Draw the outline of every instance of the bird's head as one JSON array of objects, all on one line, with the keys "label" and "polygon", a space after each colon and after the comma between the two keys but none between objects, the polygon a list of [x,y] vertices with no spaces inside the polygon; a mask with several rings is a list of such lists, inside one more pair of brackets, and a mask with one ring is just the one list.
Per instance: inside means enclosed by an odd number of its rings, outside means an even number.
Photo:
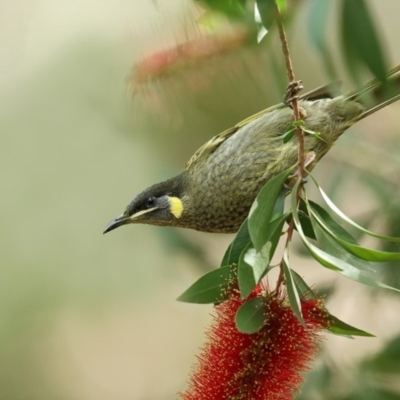
[{"label": "bird's head", "polygon": [[179,221],[184,211],[184,204],[182,200],[182,196],[184,183],[184,178],[182,174],[176,177],[158,184],[151,186],[135,197],[128,205],[123,213],[112,220],[106,227],[103,233],[106,233],[123,225],[134,223],[139,223],[163,226],[180,226]]}]

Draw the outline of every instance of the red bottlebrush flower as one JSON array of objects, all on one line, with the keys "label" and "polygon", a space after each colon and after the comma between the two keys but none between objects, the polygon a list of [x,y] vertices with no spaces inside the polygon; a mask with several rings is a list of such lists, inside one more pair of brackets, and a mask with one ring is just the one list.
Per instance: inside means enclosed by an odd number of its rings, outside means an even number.
[{"label": "red bottlebrush flower", "polygon": [[145,58],[134,66],[130,77],[129,78],[133,92],[137,91],[141,84],[151,81],[161,80],[178,72],[186,72],[189,66],[197,66],[201,63],[208,60],[212,57],[222,55],[246,45],[251,40],[251,34],[249,30],[238,27],[235,32],[223,35],[211,35],[194,39],[171,48],[159,51]]},{"label": "red bottlebrush flower", "polygon": [[[187,390],[179,395],[182,400],[290,400],[298,392],[303,380],[303,373],[308,370],[311,362],[317,353],[320,339],[318,333],[330,324],[321,299],[301,300],[302,310],[305,326],[300,323],[286,302],[284,296],[267,294],[265,298],[266,314],[266,323],[261,330],[253,334],[245,334],[238,331],[235,324],[235,314],[244,302],[237,291],[235,296],[217,306],[214,321],[207,335],[208,341],[198,358],[198,365],[191,375]],[[255,296],[261,295],[259,291]]]},{"label": "red bottlebrush flower", "polygon": [[[175,128],[180,126],[192,110],[206,112],[209,117],[213,119],[213,114],[217,117],[229,110],[233,110],[242,107],[244,97],[248,94],[241,89],[238,96],[237,85],[246,87],[249,97],[253,102],[261,87],[269,87],[272,82],[266,82],[265,72],[268,55],[261,47],[256,46],[255,33],[247,26],[239,25],[230,30],[204,36],[200,36],[152,53],[140,60],[134,65],[130,74],[127,79],[128,89],[134,96],[137,103],[146,111],[163,120],[163,127],[166,121]],[[250,89],[254,84],[254,90]]]}]

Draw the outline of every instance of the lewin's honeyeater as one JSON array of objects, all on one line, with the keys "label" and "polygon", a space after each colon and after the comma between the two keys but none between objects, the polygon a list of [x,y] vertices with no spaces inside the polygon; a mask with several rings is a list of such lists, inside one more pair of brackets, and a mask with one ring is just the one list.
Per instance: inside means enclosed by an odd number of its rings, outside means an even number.
[{"label": "lewin's honeyeater", "polygon": [[[285,144],[279,137],[290,129],[294,120],[292,108],[282,103],[261,111],[214,137],[195,152],[182,173],[166,181],[151,186],[135,197],[126,208],[124,212],[109,223],[103,232],[105,233],[123,225],[138,223],[189,228],[201,231],[231,233],[236,232],[246,217],[252,204],[260,189],[270,178],[296,164],[298,160],[298,143],[296,135]],[[376,81],[369,82],[362,89],[332,98],[327,91],[316,90],[300,97],[299,105],[305,113],[304,121],[307,129],[320,133],[320,138],[305,133],[304,140],[305,154],[315,154],[314,158],[306,168],[309,172],[327,152],[342,133],[357,122],[400,98],[400,65],[389,71],[387,83],[383,84]]]}]

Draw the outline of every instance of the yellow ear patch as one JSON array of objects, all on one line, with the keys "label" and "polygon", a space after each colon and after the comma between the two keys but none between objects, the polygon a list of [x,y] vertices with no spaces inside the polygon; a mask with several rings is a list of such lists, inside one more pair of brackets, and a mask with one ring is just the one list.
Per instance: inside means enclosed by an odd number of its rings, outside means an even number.
[{"label": "yellow ear patch", "polygon": [[182,214],[183,210],[183,205],[181,200],[177,197],[168,197],[170,205],[170,211],[174,216],[176,218],[180,218]]}]

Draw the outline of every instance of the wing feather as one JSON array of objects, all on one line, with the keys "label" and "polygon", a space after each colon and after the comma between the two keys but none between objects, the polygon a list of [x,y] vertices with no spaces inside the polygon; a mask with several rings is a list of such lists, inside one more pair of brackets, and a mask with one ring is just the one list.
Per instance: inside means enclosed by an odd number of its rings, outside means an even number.
[{"label": "wing feather", "polygon": [[[196,151],[187,163],[185,169],[187,170],[191,168],[200,160],[208,158],[222,143],[244,126],[258,118],[279,108],[287,107],[284,103],[280,103],[261,111],[245,119],[228,129],[213,137]],[[332,97],[332,91],[337,90],[338,83],[336,82],[319,87],[299,97],[301,99],[312,100],[316,99]]]}]

